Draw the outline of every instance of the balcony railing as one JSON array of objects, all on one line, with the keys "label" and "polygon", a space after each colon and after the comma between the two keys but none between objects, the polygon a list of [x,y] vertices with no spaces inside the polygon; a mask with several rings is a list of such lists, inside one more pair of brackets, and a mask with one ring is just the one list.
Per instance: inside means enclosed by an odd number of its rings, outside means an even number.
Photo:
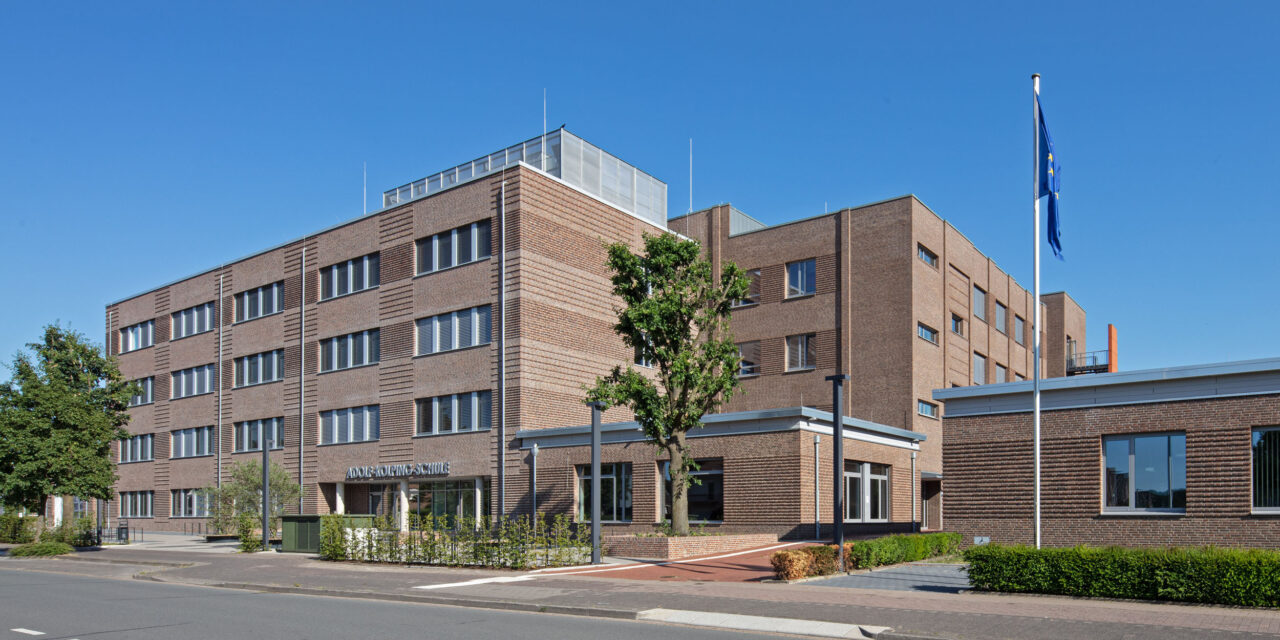
[{"label": "balcony railing", "polygon": [[1109,371],[1109,350],[1070,354],[1067,355],[1067,375],[1073,375],[1091,373],[1101,373]]}]

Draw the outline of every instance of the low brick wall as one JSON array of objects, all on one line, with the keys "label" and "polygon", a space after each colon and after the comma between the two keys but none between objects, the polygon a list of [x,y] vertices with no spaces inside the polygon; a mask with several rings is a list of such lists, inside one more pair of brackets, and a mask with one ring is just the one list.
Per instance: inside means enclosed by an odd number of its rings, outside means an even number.
[{"label": "low brick wall", "polygon": [[651,536],[603,536],[602,545],[606,554],[620,557],[669,560],[765,546],[776,543],[778,539],[777,534],[738,534],[734,535],[714,535],[673,537]]}]

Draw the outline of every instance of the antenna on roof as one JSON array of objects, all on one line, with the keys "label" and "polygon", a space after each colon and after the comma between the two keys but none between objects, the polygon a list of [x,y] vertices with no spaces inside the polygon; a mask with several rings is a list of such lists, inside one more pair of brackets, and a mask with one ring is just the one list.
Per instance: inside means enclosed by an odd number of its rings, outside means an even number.
[{"label": "antenna on roof", "polygon": [[367,215],[367,161],[362,163],[363,181],[363,188],[362,195],[364,214]]},{"label": "antenna on roof", "polygon": [[546,147],[546,132],[547,110],[546,87],[543,90],[543,116],[541,134],[542,139],[540,147],[542,156],[540,159],[540,168],[546,171],[546,159],[548,155]]}]

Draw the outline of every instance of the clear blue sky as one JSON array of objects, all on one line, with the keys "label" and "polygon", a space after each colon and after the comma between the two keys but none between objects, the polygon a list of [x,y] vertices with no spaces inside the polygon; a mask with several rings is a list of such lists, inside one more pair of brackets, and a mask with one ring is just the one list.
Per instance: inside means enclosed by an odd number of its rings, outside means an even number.
[{"label": "clear blue sky", "polygon": [[0,282],[0,359],[5,360],[54,320],[102,340],[105,303],[361,214],[361,163],[367,161],[370,210],[383,190],[538,134],[547,89],[550,128],[561,124],[669,183],[669,212],[688,208],[687,139],[695,144],[695,209],[725,201],[770,224],[913,192],[1024,284],[1031,287],[1030,73],[1042,73],[1044,102],[1062,164],[1065,262],[1044,260],[1043,291],[1067,290],[1088,310],[1090,349],[1103,348],[1107,322],[1119,326],[1122,370],[1280,355],[1270,331],[1280,313],[1277,204],[1279,85],[1274,81],[1280,6],[1274,3],[838,3],[829,5],[714,3],[631,4],[453,3],[10,3],[0,8],[0,215],[6,268]]}]

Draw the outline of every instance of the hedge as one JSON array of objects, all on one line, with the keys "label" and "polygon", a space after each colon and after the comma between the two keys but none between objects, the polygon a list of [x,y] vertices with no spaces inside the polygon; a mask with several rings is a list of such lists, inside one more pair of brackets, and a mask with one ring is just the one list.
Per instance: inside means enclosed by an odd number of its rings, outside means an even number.
[{"label": "hedge", "polygon": [[67,554],[72,552],[73,548],[66,543],[53,541],[45,541],[19,545],[9,550],[9,555],[14,557],[37,556],[51,556]]},{"label": "hedge", "polygon": [[34,540],[36,517],[24,517],[14,514],[6,513],[0,515],[0,542],[7,543],[27,543]]},{"label": "hedge", "polygon": [[[846,543],[846,569],[865,569],[877,566],[916,561],[956,552],[961,539],[959,533],[931,533],[925,534],[893,535],[875,539]],[[792,580],[805,577],[831,575],[837,572],[837,562],[834,545],[816,545],[802,548],[775,552],[770,559],[777,579]]]},{"label": "hedge", "polygon": [[1239,550],[1208,547],[1204,548],[1133,549],[1117,547],[1034,548],[1023,546],[982,545],[969,548],[965,553],[971,586],[980,590],[1070,595],[1075,596],[1178,601],[1280,608],[1280,552],[1261,550]]}]

